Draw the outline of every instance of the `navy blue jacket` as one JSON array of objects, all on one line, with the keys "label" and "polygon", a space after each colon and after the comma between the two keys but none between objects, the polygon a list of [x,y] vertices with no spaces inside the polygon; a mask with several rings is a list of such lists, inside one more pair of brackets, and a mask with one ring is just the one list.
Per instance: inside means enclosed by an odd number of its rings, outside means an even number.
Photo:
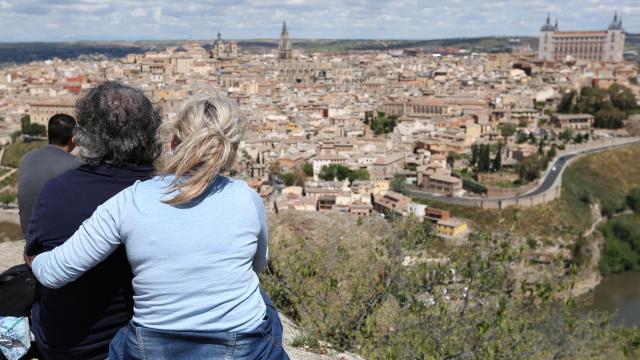
[{"label": "navy blue jacket", "polygon": [[[103,359],[107,357],[109,343],[117,331],[131,319],[133,306],[132,273],[126,257],[124,247],[120,247],[106,260],[89,271],[74,282],[60,289],[50,289],[38,286],[36,292],[36,301],[32,309],[32,329],[39,347],[45,359]],[[136,181],[149,179],[153,170],[152,165],[126,165],[119,167],[104,165],[94,167],[84,166],[68,171],[46,183],[36,202],[28,231],[25,253],[30,256],[53,249],[66,241],[94,211],[101,204]]]}]

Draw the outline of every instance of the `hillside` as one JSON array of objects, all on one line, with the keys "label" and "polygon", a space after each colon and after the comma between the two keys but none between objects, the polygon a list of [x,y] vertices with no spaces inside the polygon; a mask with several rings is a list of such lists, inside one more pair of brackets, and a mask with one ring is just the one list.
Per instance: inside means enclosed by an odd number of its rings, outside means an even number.
[{"label": "hillside", "polygon": [[571,301],[558,302],[556,296],[569,286],[563,279],[549,278],[514,284],[511,266],[525,261],[524,253],[515,246],[508,235],[490,236],[482,235],[460,244],[455,244],[435,238],[426,227],[407,218],[397,218],[389,222],[376,217],[363,218],[337,213],[285,212],[270,217],[270,263],[265,273],[261,275],[261,282],[280,310],[304,329],[294,342],[320,352],[326,351],[326,341],[341,350],[351,350],[371,359],[460,358],[549,359],[560,353],[567,359],[597,358],[634,359],[639,355],[636,339],[640,339],[639,329],[615,331],[603,325],[602,319],[587,320],[574,314]]},{"label": "hillside", "polygon": [[578,160],[564,172],[562,194],[558,208],[563,219],[573,228],[582,230],[587,228],[590,223],[589,204],[598,201],[601,205],[602,210],[605,215],[610,215],[624,208],[626,195],[634,186],[640,186],[640,166],[637,165],[640,158],[640,144],[638,144],[591,155]]}]

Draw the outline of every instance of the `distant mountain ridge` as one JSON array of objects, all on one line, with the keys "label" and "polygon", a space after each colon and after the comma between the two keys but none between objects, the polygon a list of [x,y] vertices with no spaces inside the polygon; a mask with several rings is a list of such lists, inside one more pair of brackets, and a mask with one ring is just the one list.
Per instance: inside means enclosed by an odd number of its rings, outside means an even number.
[{"label": "distant mountain ridge", "polygon": [[[139,41],[87,41],[47,43],[49,42],[0,43],[0,64],[25,63],[33,61],[40,61],[54,58],[71,59],[81,56],[93,56],[111,58],[118,58],[130,53],[142,53],[153,49],[161,50],[167,47],[183,44],[188,40],[143,40]],[[537,49],[537,37],[515,36],[499,36],[494,37],[479,37],[421,40],[391,40],[337,39],[292,39],[293,47],[308,51],[331,51],[342,52],[352,50],[390,50],[414,48],[426,48],[436,51],[443,48],[456,48],[481,51],[505,51],[515,46],[522,46],[527,44],[533,49]],[[249,39],[238,41],[241,50],[253,52],[259,52],[277,48],[278,39]],[[625,47],[629,50],[640,50],[640,34],[632,34],[628,33]],[[203,45],[211,44],[214,40],[196,40]]]}]

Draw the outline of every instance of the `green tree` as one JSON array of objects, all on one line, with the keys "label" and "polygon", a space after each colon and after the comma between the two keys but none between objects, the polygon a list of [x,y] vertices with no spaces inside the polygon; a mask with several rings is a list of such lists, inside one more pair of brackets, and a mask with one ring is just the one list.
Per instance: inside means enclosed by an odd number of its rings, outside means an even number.
[{"label": "green tree", "polygon": [[490,144],[481,144],[480,146],[478,164],[478,171],[483,172],[487,172],[491,170]]},{"label": "green tree", "polygon": [[581,143],[582,143],[584,138],[582,134],[581,133],[577,133],[574,137],[573,139],[574,143],[580,144]]},{"label": "green tree", "polygon": [[350,170],[346,167],[342,165],[330,164],[331,165],[326,165],[322,167],[319,174],[319,178],[326,181],[330,181],[337,180],[342,181],[348,178]]},{"label": "green tree", "polygon": [[493,167],[493,171],[499,171],[501,170],[502,152],[502,146],[501,142],[498,146],[493,162],[492,167]]},{"label": "green tree", "polygon": [[377,112],[377,116],[370,120],[370,127],[374,132],[377,135],[385,134],[393,132],[398,122],[398,117],[394,115],[388,116],[383,112]]},{"label": "green tree", "polygon": [[607,91],[599,87],[595,86],[596,87],[586,87],[582,88],[580,94],[579,99],[574,108],[573,112],[580,113],[585,113],[594,114],[596,113],[609,103],[609,97]]},{"label": "green tree", "polygon": [[537,154],[534,154],[523,159],[520,163],[518,167],[518,173],[520,182],[529,182],[539,178],[542,171],[546,168],[548,161],[547,157],[542,157]]},{"label": "green tree", "polygon": [[455,161],[460,160],[464,157],[463,156],[457,152],[453,151],[449,151],[447,155],[447,164],[452,168],[454,167]]},{"label": "green tree", "polygon": [[294,177],[293,173],[287,172],[289,173],[281,173],[279,176],[282,180],[286,187],[287,186],[292,186],[294,183]]},{"label": "green tree", "polygon": [[8,205],[16,200],[16,196],[14,194],[8,193],[1,193],[0,196],[0,202],[4,205],[5,209]]},{"label": "green tree", "polygon": [[563,95],[560,101],[557,109],[559,113],[571,113],[574,107],[574,101],[577,95],[577,93],[575,90],[571,90],[571,91]]},{"label": "green tree", "polygon": [[626,198],[627,205],[636,213],[640,213],[640,187],[635,187],[630,190],[630,191]]},{"label": "green tree", "polygon": [[365,169],[360,169],[353,171],[347,167],[343,165],[337,164],[330,164],[322,167],[318,176],[321,179],[327,181],[332,181],[336,179],[340,181],[347,179],[351,182],[358,180],[369,180],[369,172]]},{"label": "green tree", "polygon": [[585,113],[592,114],[595,118],[595,126],[601,128],[608,128],[617,129],[623,127],[623,122],[627,117],[631,111],[637,110],[637,103],[634,95],[630,89],[618,84],[613,84],[606,90],[596,86],[582,88],[579,95],[574,90],[564,95],[559,104],[557,110],[562,113]]},{"label": "green tree", "polygon": [[39,124],[31,123],[30,115],[26,114],[21,119],[21,130],[22,134],[26,135],[35,136],[46,136],[46,126]]},{"label": "green tree", "polygon": [[390,189],[396,192],[401,193],[404,191],[406,184],[406,177],[402,175],[398,174],[395,174],[393,179],[390,184]]},{"label": "green tree", "polygon": [[620,84],[614,83],[607,90],[610,97],[611,102],[616,109],[629,113],[630,110],[637,108],[637,102],[635,96],[632,91],[628,88]]},{"label": "green tree", "polygon": [[594,124],[596,128],[601,128],[618,129],[624,127],[624,120],[627,116],[625,112],[617,109],[613,106],[607,105],[594,114],[595,120]]},{"label": "green tree", "polygon": [[351,172],[351,171],[348,167],[341,165],[336,165],[336,176],[339,181],[343,181],[346,179],[348,179]]},{"label": "green tree", "polygon": [[333,181],[336,177],[336,169],[335,165],[326,165],[321,168],[319,173],[318,176],[319,178],[325,181]]},{"label": "green tree", "polygon": [[505,124],[501,124],[500,127],[501,135],[506,138],[511,136],[515,134],[517,129],[515,125],[510,123],[503,123]]},{"label": "green tree", "polygon": [[30,130],[29,127],[31,123],[31,120],[30,115],[26,114],[22,116],[20,121],[21,123],[21,131],[24,133],[29,131]]},{"label": "green tree", "polygon": [[364,115],[364,121],[363,121],[365,125],[369,125],[373,116],[372,112],[370,111],[366,111]]},{"label": "green tree", "polygon": [[310,177],[313,176],[313,167],[311,163],[307,162],[305,162],[302,167],[302,169],[305,175]]},{"label": "green tree", "polygon": [[545,144],[544,139],[540,139],[538,143],[538,149],[537,151],[539,155],[544,155],[544,148]]},{"label": "green tree", "polygon": [[475,168],[478,163],[479,157],[479,152],[480,148],[478,144],[472,144],[471,147],[471,151],[470,166]]},{"label": "green tree", "polygon": [[517,133],[516,139],[516,143],[521,144],[526,142],[528,138],[527,134],[524,134],[526,133],[520,131],[520,132]]},{"label": "green tree", "polygon": [[369,180],[370,178],[370,173],[365,169],[359,169],[354,171],[350,171],[348,178],[351,183],[354,181],[359,180]]},{"label": "green tree", "polygon": [[279,178],[282,180],[286,187],[287,186],[303,186],[305,181],[305,175],[301,170],[297,169],[296,170],[279,174]]},{"label": "green tree", "polygon": [[249,163],[253,163],[253,160],[246,150],[242,150],[242,157],[245,162]]},{"label": "green tree", "polygon": [[630,214],[617,217],[608,222],[600,229],[605,239],[604,248],[600,264],[600,269],[603,274],[615,273],[627,271],[633,271],[640,270],[640,217],[636,214]]},{"label": "green tree", "polygon": [[566,129],[560,134],[559,138],[565,142],[567,142],[571,140],[573,136],[573,131],[570,129]]},{"label": "green tree", "polygon": [[10,135],[10,137],[12,141],[12,143],[15,143],[17,139],[22,133],[20,130],[14,130]]}]

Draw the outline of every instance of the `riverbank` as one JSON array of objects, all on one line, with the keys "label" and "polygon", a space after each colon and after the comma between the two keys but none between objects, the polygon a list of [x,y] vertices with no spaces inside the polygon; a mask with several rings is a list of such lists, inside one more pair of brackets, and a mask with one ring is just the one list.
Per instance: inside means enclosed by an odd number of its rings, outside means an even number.
[{"label": "riverbank", "polygon": [[591,204],[591,226],[582,234],[582,238],[576,241],[584,240],[583,241],[587,247],[586,253],[589,258],[586,264],[584,264],[583,269],[579,275],[577,280],[571,292],[571,296],[579,297],[592,291],[599,285],[602,280],[602,276],[599,270],[599,265],[604,244],[604,238],[597,230],[602,223],[606,222],[607,218],[602,215],[601,208],[599,203]]},{"label": "riverbank", "polygon": [[597,287],[592,291],[579,298],[578,302],[580,311],[585,314],[589,314],[595,312],[604,312],[611,315],[610,324],[616,327],[629,327],[640,326],[640,286],[636,285],[640,283],[640,272],[634,271],[608,275],[603,278]]}]

